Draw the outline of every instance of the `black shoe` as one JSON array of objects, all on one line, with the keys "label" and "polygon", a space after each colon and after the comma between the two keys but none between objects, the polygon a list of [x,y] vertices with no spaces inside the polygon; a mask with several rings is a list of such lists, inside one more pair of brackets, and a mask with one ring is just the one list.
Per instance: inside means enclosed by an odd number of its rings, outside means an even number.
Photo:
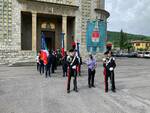
[{"label": "black shoe", "polygon": [[91,88],[90,84],[89,87],[90,88]]},{"label": "black shoe", "polygon": [[67,93],[70,93],[70,90],[67,90]]},{"label": "black shoe", "polygon": [[95,85],[92,85],[93,88],[95,88]]},{"label": "black shoe", "polygon": [[105,93],[109,92],[107,91],[109,90],[105,90]]},{"label": "black shoe", "polygon": [[78,92],[77,88],[76,90],[75,88],[75,92]]},{"label": "black shoe", "polygon": [[113,90],[111,91],[115,93],[117,91],[115,89],[111,89]]}]

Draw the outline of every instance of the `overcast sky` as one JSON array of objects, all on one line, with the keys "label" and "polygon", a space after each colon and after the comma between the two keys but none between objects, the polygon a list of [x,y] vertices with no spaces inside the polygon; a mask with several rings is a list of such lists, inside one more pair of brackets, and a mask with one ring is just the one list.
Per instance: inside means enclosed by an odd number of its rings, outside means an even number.
[{"label": "overcast sky", "polygon": [[106,5],[106,10],[109,11],[110,15],[109,19],[108,20],[108,30],[113,31],[120,31],[122,28],[124,32],[126,32],[136,34],[150,35],[150,0],[107,0],[105,1]]}]

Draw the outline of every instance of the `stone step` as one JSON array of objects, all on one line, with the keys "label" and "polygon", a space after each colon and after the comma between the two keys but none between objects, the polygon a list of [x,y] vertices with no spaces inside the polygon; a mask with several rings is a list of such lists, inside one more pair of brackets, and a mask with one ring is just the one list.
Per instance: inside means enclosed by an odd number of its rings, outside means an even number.
[{"label": "stone step", "polygon": [[[0,64],[11,64],[19,62],[35,62],[36,55],[35,52],[31,51],[23,51],[9,50],[0,50]],[[28,64],[30,63],[25,63]]]},{"label": "stone step", "polygon": [[8,66],[13,67],[28,66],[35,66],[36,64],[36,62],[15,62],[17,63],[8,64]]}]

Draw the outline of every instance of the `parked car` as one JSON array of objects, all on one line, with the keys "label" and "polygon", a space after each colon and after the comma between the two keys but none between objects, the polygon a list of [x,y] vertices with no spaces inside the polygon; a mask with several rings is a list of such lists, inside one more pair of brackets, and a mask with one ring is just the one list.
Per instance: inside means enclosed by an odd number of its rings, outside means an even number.
[{"label": "parked car", "polygon": [[146,58],[150,58],[150,51],[148,51],[144,53],[144,57]]},{"label": "parked car", "polygon": [[116,52],[118,53],[114,53],[113,56],[118,57],[128,57],[128,53],[122,53]]},{"label": "parked car", "polygon": [[144,52],[140,51],[142,52],[139,52],[137,53],[137,57],[143,58],[144,56]]},{"label": "parked car", "polygon": [[137,57],[137,53],[135,52],[130,52],[132,53],[128,53],[128,57],[133,57],[133,58]]},{"label": "parked car", "polygon": [[128,53],[127,53],[123,52],[125,53],[120,53],[121,57],[128,57]]}]

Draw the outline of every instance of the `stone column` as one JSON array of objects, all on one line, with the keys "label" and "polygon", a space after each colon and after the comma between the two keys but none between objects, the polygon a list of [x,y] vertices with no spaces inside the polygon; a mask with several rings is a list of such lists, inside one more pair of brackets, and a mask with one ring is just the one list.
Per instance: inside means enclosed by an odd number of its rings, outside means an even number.
[{"label": "stone column", "polygon": [[97,0],[97,8],[100,8],[100,0]]},{"label": "stone column", "polygon": [[98,5],[100,5],[100,9],[105,9],[105,0],[100,0],[100,4]]},{"label": "stone column", "polygon": [[36,12],[32,12],[32,51],[35,51],[36,53],[37,47],[37,13]]},{"label": "stone column", "polygon": [[66,52],[67,49],[67,16],[62,16],[62,32],[65,33],[64,38],[64,48]]}]

